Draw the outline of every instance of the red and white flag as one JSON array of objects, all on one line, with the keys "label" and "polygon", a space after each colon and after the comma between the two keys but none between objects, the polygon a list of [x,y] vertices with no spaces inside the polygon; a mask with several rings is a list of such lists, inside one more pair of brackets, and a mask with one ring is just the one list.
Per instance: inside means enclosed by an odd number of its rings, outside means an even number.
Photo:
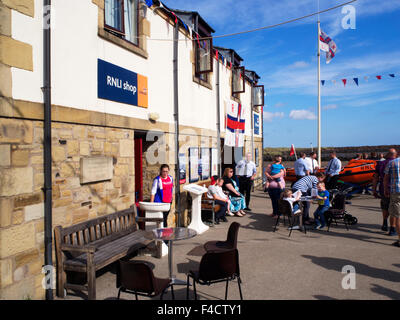
[{"label": "red and white flag", "polygon": [[320,31],[319,40],[320,46],[320,50],[326,52],[326,63],[328,64],[332,59],[335,55],[337,48],[337,47],[334,41],[325,33],[321,30]]},{"label": "red and white flag", "polygon": [[293,144],[292,143],[289,156],[291,156],[295,155],[295,149]]}]

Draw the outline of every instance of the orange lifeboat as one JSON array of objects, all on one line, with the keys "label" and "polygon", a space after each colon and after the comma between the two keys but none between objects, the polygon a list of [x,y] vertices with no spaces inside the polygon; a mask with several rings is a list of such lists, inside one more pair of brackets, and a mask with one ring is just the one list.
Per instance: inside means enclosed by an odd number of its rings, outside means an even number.
[{"label": "orange lifeboat", "polygon": [[[374,160],[359,160],[351,159],[345,167],[343,167],[339,174],[339,180],[344,182],[358,185],[362,186],[367,185],[372,183],[373,177],[375,171],[376,161]],[[294,168],[286,168],[286,175],[285,179],[288,181],[295,181],[296,179]],[[318,172],[325,172],[326,168],[318,169]]]}]

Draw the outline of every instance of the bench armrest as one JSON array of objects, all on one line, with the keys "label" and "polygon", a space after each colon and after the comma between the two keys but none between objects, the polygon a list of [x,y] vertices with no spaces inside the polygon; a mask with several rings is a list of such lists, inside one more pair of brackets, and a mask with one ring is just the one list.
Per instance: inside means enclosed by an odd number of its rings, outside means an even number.
[{"label": "bench armrest", "polygon": [[164,221],[163,218],[150,218],[140,217],[136,217],[136,221],[139,222],[162,222]]},{"label": "bench armrest", "polygon": [[97,249],[93,246],[80,246],[63,244],[62,246],[61,244],[61,250],[64,251],[72,251],[88,253],[94,253],[96,250]]}]

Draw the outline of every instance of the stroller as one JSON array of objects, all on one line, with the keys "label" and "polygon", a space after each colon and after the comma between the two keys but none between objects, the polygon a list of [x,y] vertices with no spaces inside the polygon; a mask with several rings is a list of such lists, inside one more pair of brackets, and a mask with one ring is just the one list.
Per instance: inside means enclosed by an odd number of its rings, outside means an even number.
[{"label": "stroller", "polygon": [[327,222],[328,230],[329,231],[330,226],[333,220],[337,226],[337,221],[342,221],[345,225],[348,231],[348,225],[355,225],[358,221],[358,219],[347,212],[345,207],[346,203],[346,198],[348,195],[348,193],[354,188],[352,187],[340,191],[335,189],[330,190],[331,195],[330,200],[332,205],[325,213],[325,217]]}]

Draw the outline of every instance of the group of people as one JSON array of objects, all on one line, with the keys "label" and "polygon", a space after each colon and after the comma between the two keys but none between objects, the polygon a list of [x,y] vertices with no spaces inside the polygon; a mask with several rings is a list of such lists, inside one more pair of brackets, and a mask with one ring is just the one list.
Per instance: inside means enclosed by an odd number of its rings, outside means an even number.
[{"label": "group of people", "polygon": [[[215,223],[218,224],[222,221],[227,222],[226,216],[235,216],[243,217],[248,211],[252,211],[249,206],[252,188],[256,174],[256,166],[252,159],[252,154],[248,153],[245,159],[240,160],[235,167],[236,173],[234,176],[234,168],[225,168],[222,178],[214,175],[211,179],[211,183],[208,188],[207,197],[214,200],[219,207],[218,211],[215,214]],[[160,173],[153,181],[151,193],[150,202],[155,202],[172,203],[173,197],[173,188],[174,184],[172,176],[169,173],[169,167],[166,163],[160,166]],[[164,226],[166,226],[169,212],[163,212],[164,222]]]},{"label": "group of people", "polygon": [[[282,164],[282,156],[275,156],[273,163],[267,166],[265,173],[266,178],[265,189],[268,193],[271,200],[273,211],[271,216],[276,218],[280,215],[278,203],[279,199],[288,200],[291,204],[297,202],[301,196],[307,196],[311,195],[312,189],[317,190],[316,198],[319,202],[319,206],[314,215],[314,221],[309,217],[310,201],[303,201],[302,223],[309,225],[315,224],[317,229],[321,229],[325,227],[324,213],[329,209],[329,191],[326,189],[332,189],[336,187],[339,173],[341,169],[341,161],[337,158],[335,150],[330,153],[331,159],[328,164],[327,168],[324,173],[318,172],[319,166],[316,160],[317,155],[312,151],[308,158],[304,152],[300,153],[299,159],[295,162],[294,167],[296,179],[291,186],[292,190],[285,188],[285,182],[286,170]],[[298,207],[292,206],[294,215],[298,211]],[[301,228],[301,226],[296,226],[296,228]]]}]

